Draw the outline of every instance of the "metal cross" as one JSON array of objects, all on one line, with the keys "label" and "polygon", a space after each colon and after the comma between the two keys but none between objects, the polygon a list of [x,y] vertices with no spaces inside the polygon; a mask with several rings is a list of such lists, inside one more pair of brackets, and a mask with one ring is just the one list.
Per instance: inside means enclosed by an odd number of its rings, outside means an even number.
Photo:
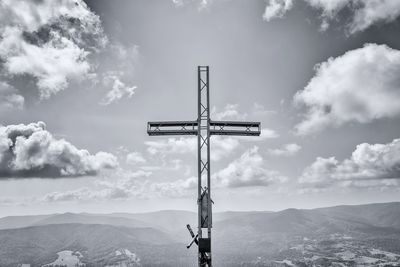
[{"label": "metal cross", "polygon": [[[198,208],[198,230],[195,236],[189,225],[186,225],[193,239],[188,248],[195,242],[198,246],[198,259],[199,267],[212,267],[211,254],[211,239],[212,217],[211,181],[210,160],[210,139],[211,135],[257,136],[261,134],[260,122],[226,121],[214,121],[210,119],[210,115],[209,90],[210,86],[209,79],[209,66],[198,66],[198,118],[194,121],[175,121],[153,122],[148,122],[147,128],[147,132],[149,136],[164,135],[197,135],[198,143],[198,196],[197,200]],[[207,229],[207,236],[203,233],[203,229]],[[202,186],[202,179],[205,183],[205,187]]]}]

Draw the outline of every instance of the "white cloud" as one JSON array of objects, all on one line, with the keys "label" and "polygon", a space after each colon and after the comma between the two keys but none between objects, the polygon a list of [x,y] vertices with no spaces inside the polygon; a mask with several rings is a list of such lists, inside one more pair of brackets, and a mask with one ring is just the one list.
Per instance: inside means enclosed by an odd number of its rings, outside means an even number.
[{"label": "white cloud", "polygon": [[[134,172],[129,172],[119,169],[111,179],[96,181],[95,186],[91,188],[85,187],[63,192],[53,192],[44,196],[41,200],[46,202],[57,201],[93,201],[116,200],[122,200],[136,198],[184,198],[196,194],[198,178],[193,175],[187,178],[164,182],[152,182],[148,179],[153,173],[141,170]],[[225,168],[213,175],[212,178],[215,188],[227,188],[249,187],[268,186],[272,184],[285,182],[287,178],[277,172],[266,169],[264,160],[258,152],[258,147],[253,147],[231,163]]]},{"label": "white cloud", "polygon": [[304,171],[299,179],[299,183],[314,187],[328,187],[337,184],[347,187],[350,186],[381,186],[398,185],[398,179],[400,179],[400,139],[395,139],[391,142],[386,144],[373,144],[363,143],[357,146],[350,158],[340,162],[335,157],[325,158],[319,157],[309,166]]},{"label": "white cloud", "polygon": [[255,138],[257,140],[261,140],[277,138],[279,137],[279,134],[274,130],[266,128],[263,128],[262,127],[260,136]]},{"label": "white cloud", "polygon": [[305,0],[311,7],[322,10],[322,16],[325,18],[333,18],[340,10],[344,8],[352,2],[352,0]]},{"label": "white cloud", "polygon": [[134,94],[137,88],[134,84],[135,77],[137,76],[140,63],[140,58],[139,47],[136,45],[129,46],[118,42],[112,41],[102,52],[97,58],[96,56],[97,74],[103,78],[97,81],[108,90],[103,98],[98,102],[102,105],[108,105],[119,101],[124,98],[131,98]]},{"label": "white cloud", "polygon": [[150,185],[150,190],[152,194],[158,197],[163,197],[178,198],[185,197],[191,195],[196,191],[197,185],[197,177],[190,177],[186,179],[181,179],[171,182],[154,183]]},{"label": "white cloud", "polygon": [[172,0],[172,3],[177,7],[182,7],[188,4],[195,4],[198,6],[198,10],[201,11],[205,9],[209,8],[209,6],[215,1],[213,0]]},{"label": "white cloud", "polygon": [[4,71],[10,75],[29,75],[36,79],[36,82],[41,98],[47,98],[66,88],[70,79],[80,79],[89,74],[91,66],[87,58],[90,52],[103,47],[107,41],[102,29],[99,17],[91,11],[82,0],[71,1],[67,0],[51,0],[35,1],[23,0],[19,1],[3,0],[0,6],[0,57],[3,61]]},{"label": "white cloud", "polygon": [[[347,7],[351,7],[352,5],[352,1],[354,0],[305,0],[305,2],[315,9],[321,10],[322,12],[321,16],[322,20],[320,28],[321,31],[326,31],[330,26],[330,21],[335,19],[340,11]],[[354,12],[353,9],[352,12]]]},{"label": "white cloud", "polygon": [[141,153],[137,152],[132,152],[128,154],[127,154],[126,158],[126,162],[129,164],[135,165],[136,164],[142,164],[147,162],[146,160]]},{"label": "white cloud", "polygon": [[176,7],[180,7],[184,5],[184,1],[182,0],[172,0],[172,2]]},{"label": "white cloud", "polygon": [[261,142],[270,139],[274,139],[279,137],[279,134],[274,130],[267,128],[263,128],[262,127],[260,136],[236,136],[232,138],[242,141],[253,142]]},{"label": "white cloud", "polygon": [[116,187],[99,189],[97,190],[92,188],[84,187],[73,190],[69,190],[64,192],[59,192],[57,191],[49,193],[42,197],[41,200],[45,202],[72,202],[98,201],[117,200],[123,200],[128,199],[137,195],[139,193],[128,189],[115,186]]},{"label": "white cloud", "polygon": [[323,27],[321,27],[323,30],[329,28],[329,21],[330,21],[336,18],[338,13],[346,8],[351,12],[351,21],[347,26],[347,30],[352,34],[366,29],[373,25],[381,22],[386,23],[394,21],[400,14],[400,2],[396,0],[304,0],[314,8],[322,10],[323,24],[322,22]]},{"label": "white cloud", "polygon": [[99,152],[93,155],[86,150],[77,148],[63,139],[55,139],[51,133],[46,130],[44,122],[39,122],[26,125],[22,124],[16,125],[0,126],[0,177],[6,178],[15,177],[71,177],[89,175],[95,175],[101,170],[107,168],[116,168],[118,164],[116,157],[111,154],[104,152]]},{"label": "white cloud", "polygon": [[270,149],[269,148],[268,153],[275,156],[292,156],[296,154],[301,150],[301,146],[297,144],[293,143],[289,143],[291,144],[286,144],[282,147],[277,149]]},{"label": "white cloud", "polygon": [[330,126],[336,127],[349,122],[368,123],[375,119],[390,118],[400,115],[400,81],[397,76],[400,71],[400,52],[385,45],[367,44],[364,47],[346,52],[345,54],[336,58],[330,58],[326,61],[316,66],[316,73],[303,90],[296,93],[294,100],[295,104],[307,106],[308,110],[304,120],[296,126],[297,133],[303,135],[319,131]]},{"label": "white cloud", "polygon": [[83,201],[95,198],[99,198],[100,194],[96,194],[90,189],[86,187],[82,188],[76,189],[75,190],[71,190],[63,192],[57,192],[59,191],[49,193],[45,195],[42,199],[44,202],[55,202],[76,201]]},{"label": "white cloud", "polygon": [[0,56],[6,60],[4,65],[8,72],[15,75],[24,74],[29,74],[36,78],[38,87],[42,98],[48,98],[53,94],[59,92],[67,87],[69,78],[79,78],[85,75],[89,72],[90,66],[86,59],[88,53],[79,47],[70,40],[55,32],[50,33],[50,41],[41,46],[34,45],[27,42],[22,39],[20,30],[14,28],[5,30],[2,35],[3,39],[0,43]]},{"label": "white cloud", "polygon": [[135,92],[137,86],[132,86],[130,87],[125,85],[125,83],[120,80],[120,76],[116,74],[109,73],[105,75],[104,79],[104,83],[107,87],[108,86],[112,84],[112,88],[105,96],[101,101],[100,104],[104,105],[108,105],[115,102],[119,101],[120,99],[124,97],[131,98]]},{"label": "white cloud", "polygon": [[123,171],[117,173],[116,176],[122,175],[117,179],[98,181],[95,186],[91,188],[85,187],[80,188],[63,192],[52,192],[47,194],[41,198],[41,201],[48,202],[69,202],[73,201],[77,202],[88,201],[127,200],[125,199],[139,198],[143,199],[168,197],[169,198],[179,198],[188,196],[193,194],[196,189],[197,183],[197,177],[190,177],[186,179],[180,179],[169,182],[156,182],[150,183],[147,179],[151,174],[151,172],[139,171],[130,173]]},{"label": "white cloud", "polygon": [[355,12],[354,18],[349,28],[351,34],[352,33],[362,31],[368,28],[372,25],[381,22],[387,23],[395,20],[399,17],[400,13],[400,2],[396,0],[362,0],[354,1],[356,6],[361,6]]},{"label": "white cloud", "polygon": [[156,164],[158,163],[152,162],[155,164],[153,165],[146,165],[140,166],[141,171],[142,170],[149,171],[164,171],[162,172],[169,171],[175,171],[182,170],[184,167],[185,169],[184,173],[186,174],[190,172],[191,167],[188,166],[183,164],[181,159],[173,158],[175,159],[166,160],[166,159],[162,157],[161,159],[161,163]]},{"label": "white cloud", "polygon": [[[215,106],[213,107],[210,115],[212,119],[216,121],[221,120],[233,120],[233,121],[237,120],[244,121],[248,117],[248,113],[243,113],[239,111],[239,104],[227,104],[222,110],[218,110]],[[247,137],[243,136],[233,137],[234,139],[248,141],[263,141],[267,139],[276,138],[280,135],[274,130],[266,128],[262,128],[260,137]],[[252,110],[253,115],[264,115],[274,113],[276,111],[266,110],[264,106],[257,103],[254,103]],[[212,137],[215,138],[217,137]]]},{"label": "white cloud", "polygon": [[[397,19],[400,14],[400,1],[396,0],[303,0],[313,8],[322,11],[321,17],[322,19],[321,30],[327,30],[331,21],[342,19],[338,15],[340,12],[346,9],[348,12],[350,17],[349,22],[346,26],[348,33],[353,34],[367,29],[373,25],[380,23],[388,23]],[[272,19],[283,17],[285,13],[293,7],[292,1],[286,0],[270,0],[263,16],[264,20],[269,21]]]},{"label": "white cloud", "polygon": [[258,147],[255,146],[244,153],[237,159],[232,162],[225,168],[221,170],[214,174],[212,178],[216,182],[216,186],[223,187],[238,187],[261,186],[268,186],[275,183],[280,182],[286,181],[286,178],[276,171],[269,170],[265,168],[266,163],[258,151]]},{"label": "white cloud", "polygon": [[293,0],[269,0],[264,12],[263,17],[264,20],[269,21],[275,18],[279,18],[283,17],[285,13],[293,7]]},{"label": "white cloud", "polygon": [[170,138],[157,141],[146,141],[144,145],[147,145],[147,151],[152,155],[178,154],[193,153],[197,150],[197,138],[193,137],[181,137],[179,138]]},{"label": "white cloud", "polygon": [[235,149],[239,147],[239,142],[237,139],[229,137],[219,136],[212,136],[211,139],[211,159],[217,161],[221,159],[230,155]]},{"label": "white cloud", "polygon": [[253,105],[252,110],[252,114],[258,116],[263,116],[272,114],[276,114],[276,111],[274,110],[267,110],[264,105],[258,104],[260,103],[255,102]]},{"label": "white cloud", "polygon": [[146,190],[147,183],[141,179],[148,178],[152,173],[140,170],[135,172],[131,172],[118,169],[115,175],[119,179],[114,178],[110,181],[104,180],[96,181],[95,186],[91,187],[84,187],[62,192],[55,191],[47,194],[41,198],[41,201],[48,202],[67,202],[74,201],[78,202],[87,201],[96,201],[119,200],[125,200],[133,197],[144,198],[149,196]]},{"label": "white cloud", "polygon": [[13,87],[5,82],[0,81],[0,111],[8,110],[13,109],[22,109],[24,104],[24,97],[18,93],[18,91]]},{"label": "white cloud", "polygon": [[239,105],[237,104],[228,104],[220,111],[214,106],[211,111],[210,117],[214,120],[245,120],[247,116],[247,113],[241,113],[239,110]]}]

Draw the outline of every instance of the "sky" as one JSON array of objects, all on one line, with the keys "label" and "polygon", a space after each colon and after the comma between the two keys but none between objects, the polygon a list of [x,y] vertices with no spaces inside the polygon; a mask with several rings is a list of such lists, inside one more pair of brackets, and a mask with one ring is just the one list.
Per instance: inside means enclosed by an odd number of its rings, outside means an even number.
[{"label": "sky", "polygon": [[400,0],[181,0],[0,0],[0,216],[70,212],[110,213],[115,212],[145,212],[159,210],[196,210],[197,178],[197,139],[193,137],[149,137],[146,132],[146,121],[179,120],[196,120],[197,110],[197,65],[210,66],[210,93],[211,117],[215,120],[245,120],[261,122],[262,133],[260,137],[235,137],[213,136],[211,143],[211,164],[214,211],[237,210],[279,210],[289,208],[310,208],[347,204],[400,201],[400,37]]}]

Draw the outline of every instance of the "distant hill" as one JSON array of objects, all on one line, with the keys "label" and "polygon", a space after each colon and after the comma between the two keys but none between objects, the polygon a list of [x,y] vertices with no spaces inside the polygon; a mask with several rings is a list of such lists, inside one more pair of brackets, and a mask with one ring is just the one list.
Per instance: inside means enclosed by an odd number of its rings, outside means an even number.
[{"label": "distant hill", "polygon": [[85,214],[63,213],[65,214],[59,214],[46,217],[40,220],[35,221],[32,225],[38,225],[61,224],[71,223],[90,224],[102,224],[118,226],[135,227],[149,227],[152,225],[151,222],[146,222],[124,217],[116,217],[107,215]]},{"label": "distant hill", "polygon": [[[325,257],[323,261],[332,264],[336,256],[344,266],[355,263],[349,255],[363,254],[359,261],[375,258],[373,251],[389,250],[387,262],[379,252],[377,258],[388,266],[399,266],[387,264],[390,259],[397,259],[394,253],[398,253],[400,263],[400,203],[383,203],[377,204],[332,207],[313,209],[288,209],[276,212],[223,212],[214,214],[213,249],[216,266],[276,266],[273,260],[282,260],[287,257],[305,262],[306,255],[314,265],[318,257]],[[187,251],[185,245],[190,239],[185,224],[190,223],[195,230],[197,225],[196,214],[192,212],[169,210],[149,213],[77,214],[71,213],[47,215],[6,217],[0,219],[0,254],[0,266],[16,266],[16,264],[30,263],[34,266],[54,261],[57,253],[64,250],[79,251],[83,256],[82,262],[90,266],[111,266],[123,249],[127,249],[139,257],[143,266],[196,266],[196,248]],[[341,250],[345,250],[342,258]]]},{"label": "distant hill", "polygon": [[[289,209],[278,212],[268,213],[255,213],[219,221],[215,223],[214,236],[216,241],[223,251],[233,253],[239,253],[245,248],[256,255],[264,252],[275,253],[287,244],[288,240],[301,237],[314,238],[318,238],[335,234],[340,234],[347,235],[359,238],[371,238],[392,235],[400,235],[400,226],[394,227],[393,213],[389,210],[385,213],[380,209],[380,205],[373,206],[382,217],[382,221],[369,219],[367,215],[358,215],[357,207],[346,207],[346,206],[322,209],[308,210]],[[400,218],[400,212],[398,212],[396,217]],[[240,247],[236,244],[240,239]],[[349,209],[353,210],[352,214]]]},{"label": "distant hill", "polygon": [[187,211],[169,210],[164,210],[166,211],[161,211],[145,213],[117,213],[109,214],[108,216],[116,217],[120,217],[127,218],[144,222],[148,225],[153,225],[151,226],[158,229],[168,233],[172,236],[178,241],[182,242],[186,242],[188,238],[188,233],[186,229],[186,224],[190,224],[194,228],[197,224],[197,217],[196,213]]},{"label": "distant hill", "polygon": [[395,228],[400,229],[400,202],[393,202],[391,203],[383,203],[360,205],[347,205],[325,208],[315,209],[318,211],[327,215],[327,216],[334,217],[340,219],[350,220],[357,221],[383,227],[391,227]]},{"label": "distant hill", "polygon": [[11,216],[0,218],[0,230],[3,229],[9,229],[27,227],[47,218],[54,216],[55,215],[33,215],[29,216]]},{"label": "distant hill", "polygon": [[57,258],[56,253],[65,250],[78,251],[84,255],[85,259],[83,262],[89,263],[93,266],[103,266],[111,264],[117,250],[128,249],[139,254],[143,261],[161,258],[162,255],[167,256],[181,257],[181,255],[174,255],[174,253],[178,253],[186,252],[183,244],[175,243],[167,234],[151,228],[139,228],[119,227],[107,225],[95,224],[56,224],[52,225],[35,226],[17,229],[0,230],[0,266],[18,266],[16,264],[29,263],[36,267],[53,261]]}]

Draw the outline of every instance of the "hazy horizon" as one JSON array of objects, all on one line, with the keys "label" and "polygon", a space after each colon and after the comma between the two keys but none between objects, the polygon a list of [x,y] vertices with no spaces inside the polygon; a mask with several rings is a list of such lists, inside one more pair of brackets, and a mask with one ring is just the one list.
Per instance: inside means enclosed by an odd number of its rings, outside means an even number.
[{"label": "hazy horizon", "polygon": [[[163,212],[176,212],[174,211],[183,212],[190,212],[194,214],[197,214],[197,209],[190,210],[170,209],[164,209],[162,210],[153,210],[142,212],[126,212],[122,211],[108,212],[100,213],[102,212],[91,212],[81,211],[83,212],[68,211],[49,213],[33,213],[31,214],[27,213],[10,215],[2,216],[0,218],[26,216],[32,216],[51,215],[60,214],[58,215],[67,214],[77,214],[100,215],[106,215],[126,213],[127,214],[143,214]],[[281,212],[281,211],[294,209],[301,210],[314,210],[318,209],[339,207],[348,206],[360,206],[380,204],[393,204],[400,203],[400,201],[395,201],[391,202],[377,202],[371,203],[349,204],[342,204],[330,206],[321,206],[310,208],[300,208],[288,207],[283,209],[271,210],[250,210],[252,209],[246,210],[213,210],[214,213],[234,212],[262,212],[260,213],[267,212]]]}]

